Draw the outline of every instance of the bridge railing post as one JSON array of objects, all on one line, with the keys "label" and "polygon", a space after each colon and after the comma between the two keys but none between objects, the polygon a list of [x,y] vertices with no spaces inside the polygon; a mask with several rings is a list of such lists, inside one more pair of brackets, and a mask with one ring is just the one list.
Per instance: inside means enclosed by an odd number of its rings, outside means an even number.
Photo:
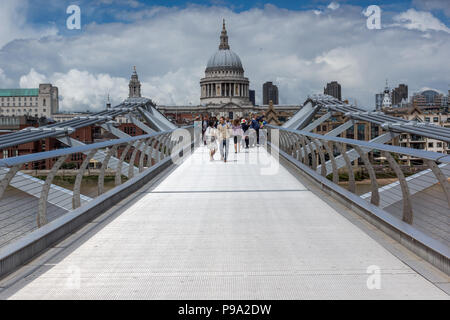
[{"label": "bridge railing post", "polygon": [[116,155],[119,145],[115,145],[111,147],[110,147],[105,157],[101,166],[101,168],[98,180],[98,195],[100,195],[104,193],[104,179],[106,171],[108,167],[109,163],[110,160],[113,155]]},{"label": "bridge railing post", "polygon": [[448,180],[448,177],[445,176],[442,171],[439,167],[436,162],[431,160],[427,160],[426,163],[427,165],[432,171],[439,183],[447,200],[448,207],[450,208],[450,184]]},{"label": "bridge railing post", "polygon": [[335,160],[333,148],[329,145],[330,142],[322,140],[320,140],[323,146],[324,146],[331,161],[332,169],[333,183],[338,184],[339,184],[339,177],[338,168],[336,162],[336,158]]},{"label": "bridge railing post", "polygon": [[366,152],[363,151],[359,146],[355,145],[353,145],[353,146],[355,150],[363,161],[370,178],[371,184],[371,203],[377,206],[379,206],[380,203],[379,188],[375,172],[373,167]]},{"label": "bridge railing post", "polygon": [[68,155],[65,155],[58,158],[58,160],[54,164],[49,174],[48,174],[44,184],[42,188],[41,195],[39,201],[37,219],[37,226],[40,227],[47,223],[47,201],[51,185],[56,174],[59,169],[68,157]]},{"label": "bridge railing post", "polygon": [[80,191],[82,179],[85,171],[89,164],[91,160],[97,152],[97,149],[92,149],[89,153],[84,160],[76,176],[76,179],[74,184],[73,195],[73,209],[76,209],[81,206],[81,200]]},{"label": "bridge railing post", "polygon": [[316,150],[319,154],[320,161],[321,167],[321,175],[324,177],[326,177],[326,167],[325,163],[326,163],[324,152],[323,154],[322,144],[318,139],[314,138],[312,140],[316,148]]},{"label": "bridge railing post", "polygon": [[409,224],[413,224],[413,213],[412,209],[411,198],[409,188],[404,175],[400,167],[396,161],[393,157],[390,152],[383,151],[382,153],[386,158],[390,166],[397,176],[401,187],[402,195],[403,209],[402,220]]},{"label": "bridge railing post", "polygon": [[[356,186],[354,173],[352,163],[347,153],[346,152],[345,145],[340,143],[335,143],[335,145],[338,151],[343,157],[347,168],[349,180],[349,191],[353,193],[357,192],[356,191]],[[326,166],[324,165],[320,167],[326,171]]]},{"label": "bridge railing post", "polygon": [[145,142],[144,147],[140,155],[139,162],[139,171],[141,174],[144,170],[144,164],[145,156],[150,157],[149,151],[148,150],[150,145],[153,140],[153,138],[149,138],[145,140]]},{"label": "bridge railing post", "polygon": [[144,142],[144,140],[137,140],[139,141],[134,144],[134,149],[129,162],[128,178],[130,179],[134,177],[135,166],[135,162],[138,151],[140,151],[141,147]]},{"label": "bridge railing post", "polygon": [[133,146],[134,142],[129,142],[126,146],[124,150],[122,151],[117,167],[115,177],[115,186],[119,186],[122,182],[122,177],[121,179],[122,173],[122,169],[123,163],[131,147]]}]

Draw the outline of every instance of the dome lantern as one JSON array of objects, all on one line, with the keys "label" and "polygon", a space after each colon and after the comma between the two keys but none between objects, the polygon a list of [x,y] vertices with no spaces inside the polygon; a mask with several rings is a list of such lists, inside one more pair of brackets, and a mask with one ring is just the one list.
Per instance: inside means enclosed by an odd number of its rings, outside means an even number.
[{"label": "dome lantern", "polygon": [[223,27],[220,38],[221,41],[219,46],[219,50],[229,50],[230,48],[229,44],[228,43],[228,37],[226,28],[225,23],[225,19],[223,19]]}]

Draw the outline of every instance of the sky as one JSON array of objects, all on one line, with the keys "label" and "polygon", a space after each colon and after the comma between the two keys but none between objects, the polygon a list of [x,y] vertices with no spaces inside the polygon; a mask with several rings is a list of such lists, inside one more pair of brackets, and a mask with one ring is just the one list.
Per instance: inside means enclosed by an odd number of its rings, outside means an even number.
[{"label": "sky", "polygon": [[[310,94],[322,93],[327,82],[337,81],[342,85],[342,97],[366,109],[374,109],[374,94],[383,91],[387,79],[391,88],[403,82],[409,86],[409,95],[430,87],[446,94],[450,88],[450,0],[420,0],[362,1],[344,0],[276,1],[194,0],[186,2],[175,0],[140,1],[136,0],[0,0],[0,88],[33,88],[46,81],[59,87],[61,111],[96,111],[104,109],[108,94],[113,104],[118,104],[127,97],[129,78],[135,65],[142,84],[142,94],[159,104],[174,105],[199,105],[200,88],[199,81],[203,76],[208,59],[218,49],[222,20],[226,19],[231,50],[240,55],[251,89],[256,90],[256,102],[261,104],[262,84],[267,81],[273,81],[279,88],[280,104],[302,104]],[[368,29],[365,11],[372,4],[381,8],[381,29]],[[70,15],[66,11],[71,4],[79,5],[81,12],[81,29],[69,31],[66,22]]]}]

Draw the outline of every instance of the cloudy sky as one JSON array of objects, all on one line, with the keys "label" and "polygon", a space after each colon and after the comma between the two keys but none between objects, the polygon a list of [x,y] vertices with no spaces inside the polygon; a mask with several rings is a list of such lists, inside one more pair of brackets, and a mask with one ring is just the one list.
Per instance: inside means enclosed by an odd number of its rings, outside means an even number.
[{"label": "cloudy sky", "polygon": [[[278,1],[192,0],[188,2],[173,0],[140,1],[136,0],[85,0],[75,1],[53,0],[0,0],[0,88],[34,87],[43,82],[50,82],[59,87],[61,110],[101,110],[109,93],[114,105],[127,97],[129,77],[135,64],[142,84],[143,95],[161,104],[199,104],[199,82],[209,58],[218,48],[222,18],[226,18],[231,49],[240,56],[252,88],[256,90],[257,102],[261,102],[261,86],[266,81],[273,81],[279,86],[281,104],[301,104],[309,94],[321,93],[326,82],[336,80],[341,83],[343,96],[363,107],[374,108],[374,94],[382,90],[387,78],[391,87],[403,83],[408,84],[410,93],[426,88],[433,88],[446,93],[450,88],[450,0],[420,0],[360,1],[342,0]],[[367,29],[365,11],[372,3],[381,7],[381,30]],[[81,30],[67,30],[67,6],[77,4],[81,9]]]}]

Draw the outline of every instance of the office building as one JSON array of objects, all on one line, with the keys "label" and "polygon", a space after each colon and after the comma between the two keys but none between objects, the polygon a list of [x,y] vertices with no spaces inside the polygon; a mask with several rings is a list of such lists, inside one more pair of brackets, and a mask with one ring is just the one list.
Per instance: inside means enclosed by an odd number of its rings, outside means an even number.
[{"label": "office building", "polygon": [[324,89],[324,94],[326,94],[334,97],[340,100],[342,100],[341,91],[341,85],[336,81],[332,81],[331,83],[327,83],[327,85]]},{"label": "office building", "polygon": [[279,104],[278,87],[271,82],[267,82],[263,84],[263,105],[269,105],[269,102],[272,101],[274,105],[278,105]]}]

